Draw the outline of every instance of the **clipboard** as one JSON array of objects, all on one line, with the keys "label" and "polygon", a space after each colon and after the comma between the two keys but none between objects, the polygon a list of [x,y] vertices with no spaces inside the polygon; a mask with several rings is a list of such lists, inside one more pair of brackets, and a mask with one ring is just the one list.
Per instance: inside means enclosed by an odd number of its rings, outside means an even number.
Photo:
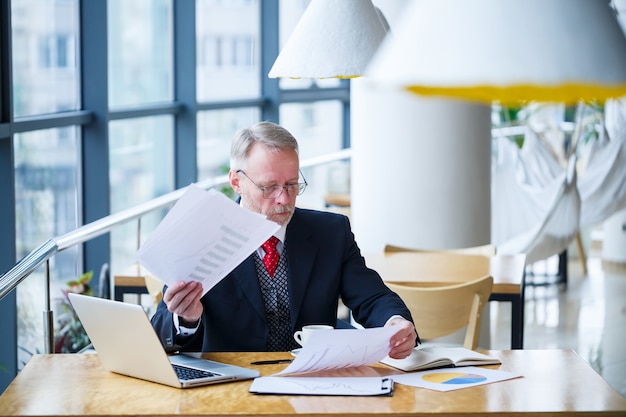
[{"label": "clipboard", "polygon": [[392,396],[394,389],[394,380],[388,377],[321,377],[291,376],[268,376],[254,379],[249,390],[253,394],[302,395],[337,396]]}]

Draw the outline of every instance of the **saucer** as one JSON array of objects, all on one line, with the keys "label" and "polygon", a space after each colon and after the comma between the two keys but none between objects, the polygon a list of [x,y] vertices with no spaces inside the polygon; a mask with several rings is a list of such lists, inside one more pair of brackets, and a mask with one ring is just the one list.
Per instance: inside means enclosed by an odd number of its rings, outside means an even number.
[{"label": "saucer", "polygon": [[291,350],[291,352],[290,352],[294,357],[298,355],[300,352],[302,348],[298,348]]}]

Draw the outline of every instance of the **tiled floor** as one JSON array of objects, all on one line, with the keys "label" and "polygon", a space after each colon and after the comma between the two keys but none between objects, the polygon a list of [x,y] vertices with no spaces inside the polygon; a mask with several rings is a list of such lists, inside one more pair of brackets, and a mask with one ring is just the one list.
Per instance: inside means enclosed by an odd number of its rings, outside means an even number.
[{"label": "tiled floor", "polygon": [[[609,384],[626,397],[626,273],[622,270],[615,272],[615,268],[611,268],[612,272],[604,271],[601,259],[592,252],[587,261],[588,271],[584,276],[580,260],[570,259],[568,267],[568,283],[566,289],[558,285],[536,286],[528,285],[526,291],[524,349],[573,349],[604,377]],[[493,349],[508,349],[510,345],[510,306],[505,303],[491,303],[491,345]],[[557,267],[549,262],[553,259],[542,264],[549,271],[555,271]]]}]

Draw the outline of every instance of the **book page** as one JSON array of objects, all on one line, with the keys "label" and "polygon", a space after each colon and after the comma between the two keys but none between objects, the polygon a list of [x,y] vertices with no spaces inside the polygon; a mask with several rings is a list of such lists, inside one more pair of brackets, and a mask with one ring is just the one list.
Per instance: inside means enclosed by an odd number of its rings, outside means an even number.
[{"label": "book page", "polygon": [[394,359],[387,357],[380,361],[390,366],[406,371],[412,371],[424,369],[431,369],[439,367],[443,367],[495,364],[501,363],[499,359],[495,358],[461,347],[416,347],[411,354],[405,359]]},{"label": "book page", "polygon": [[420,350],[424,352],[428,352],[441,357],[449,358],[456,366],[462,366],[466,364],[474,365],[497,364],[501,363],[498,358],[491,357],[484,354],[461,347],[427,347]]},{"label": "book page", "polygon": [[406,371],[410,371],[422,369],[427,369],[448,366],[453,366],[453,362],[449,359],[423,349],[415,348],[407,358],[401,359],[395,359],[387,357],[380,361],[387,365]]}]

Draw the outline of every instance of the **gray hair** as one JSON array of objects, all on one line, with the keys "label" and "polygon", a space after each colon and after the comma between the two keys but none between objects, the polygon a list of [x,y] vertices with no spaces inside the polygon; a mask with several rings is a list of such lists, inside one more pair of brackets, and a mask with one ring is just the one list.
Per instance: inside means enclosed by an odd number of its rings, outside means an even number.
[{"label": "gray hair", "polygon": [[236,133],[231,144],[230,157],[230,166],[232,170],[245,169],[244,165],[251,147],[255,143],[261,143],[273,151],[285,149],[292,149],[298,152],[298,143],[291,133],[281,126],[272,122],[264,121],[255,124],[248,128],[245,128]]}]

